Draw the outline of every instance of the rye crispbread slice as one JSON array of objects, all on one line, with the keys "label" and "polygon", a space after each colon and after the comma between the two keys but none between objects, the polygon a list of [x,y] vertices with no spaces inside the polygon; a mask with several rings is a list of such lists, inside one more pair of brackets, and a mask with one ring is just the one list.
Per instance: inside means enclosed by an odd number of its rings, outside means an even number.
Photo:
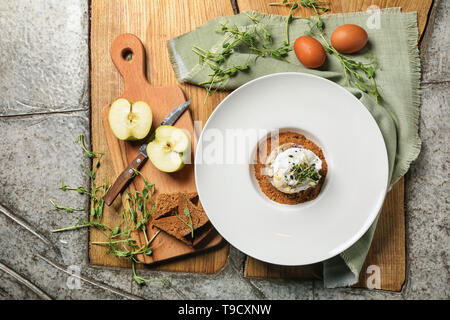
[{"label": "rye crispbread slice", "polygon": [[[159,229],[181,241],[187,245],[195,247],[201,244],[207,237],[211,232],[213,228],[212,224],[208,221],[204,226],[194,231],[194,238],[191,237],[191,229],[176,216],[169,216],[155,221],[154,226]],[[187,235],[183,236],[181,235],[187,233]]]},{"label": "rye crispbread slice", "polygon": [[[179,201],[184,198],[181,192],[175,193],[165,193],[159,194],[156,200],[156,207],[154,212],[152,215],[153,219],[159,219],[167,216],[174,215],[178,206],[180,202]],[[196,192],[191,192],[189,193],[185,193],[186,197],[190,200],[194,199],[198,196]]]},{"label": "rye crispbread slice", "polygon": [[190,234],[191,229],[176,216],[168,216],[155,221],[154,226],[172,236],[188,245],[192,245],[192,242],[184,238],[183,234]]},{"label": "rye crispbread slice", "polygon": [[[168,205],[160,205],[160,210],[158,217],[153,222],[154,226],[190,246],[196,246],[204,240],[213,228],[202,207],[197,206],[190,200],[196,197],[191,194],[180,194],[173,194],[159,198],[158,201],[170,200],[171,202],[177,200],[176,207],[173,202]],[[186,207],[188,209],[192,222],[194,236],[192,239],[192,231],[189,225],[190,221],[184,211]],[[169,210],[165,213],[161,211]]]},{"label": "rye crispbread slice", "polygon": [[[183,197],[179,200],[178,211],[178,217],[181,217],[187,224],[189,221],[189,219],[184,212],[185,208],[187,208],[191,217],[193,227],[194,231],[204,226],[209,220],[205,213],[203,209],[201,209],[193,204],[189,199]],[[186,236],[189,234],[185,234],[182,236]]]}]

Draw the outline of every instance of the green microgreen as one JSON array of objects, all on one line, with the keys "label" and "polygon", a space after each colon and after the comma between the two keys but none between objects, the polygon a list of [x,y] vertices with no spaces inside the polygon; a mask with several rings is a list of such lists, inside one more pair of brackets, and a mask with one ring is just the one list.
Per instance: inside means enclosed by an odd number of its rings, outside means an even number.
[{"label": "green microgreen", "polygon": [[350,58],[339,53],[326,39],[322,32],[320,35],[326,50],[331,54],[335,55],[339,60],[343,69],[347,84],[353,85],[362,91],[369,94],[373,95],[377,102],[380,98],[380,96],[375,79],[375,70],[377,66],[377,63],[374,55],[371,56],[371,61],[368,63],[363,63]]},{"label": "green microgreen", "polygon": [[95,221],[87,221],[77,217],[77,222],[75,225],[63,228],[51,230],[51,232],[55,233],[60,232],[67,231],[84,228],[89,227],[94,227],[100,230],[109,230],[111,229],[107,226],[102,224],[102,223]]},{"label": "green microgreen", "polygon": [[186,195],[183,194],[183,198],[184,196],[186,206],[185,207],[183,210],[183,211],[185,215],[188,219],[189,222],[187,224],[189,227],[191,231],[191,238],[194,238],[194,229],[192,219],[189,208],[188,207],[188,201],[189,201],[186,196]]},{"label": "green microgreen", "polygon": [[[230,26],[226,23],[220,23],[220,27],[215,31],[224,33],[227,37],[222,44],[221,49],[217,51],[206,50],[196,45],[193,46],[192,50],[199,58],[199,63],[208,65],[212,72],[208,74],[209,79],[198,84],[205,87],[207,94],[205,99],[220,89],[224,88],[229,80],[240,72],[248,70],[250,66],[249,63],[250,55],[246,62],[241,65],[225,66],[227,60],[231,54],[241,48],[248,51],[256,56],[254,62],[258,58],[270,57],[281,60],[292,50],[288,40],[288,34],[286,39],[279,48],[274,48],[273,43],[273,37],[271,33],[256,17],[246,13],[246,15],[254,25],[250,26],[245,30],[240,29],[236,26]],[[289,24],[292,19],[286,23]]]},{"label": "green microgreen", "polygon": [[170,285],[170,280],[166,278],[160,279],[146,279],[137,275],[135,268],[135,263],[133,260],[132,264],[132,268],[133,276],[134,281],[139,285],[143,285],[148,282],[161,282],[163,285],[164,286]]},{"label": "green microgreen", "polygon": [[83,187],[70,187],[66,185],[62,182],[61,186],[58,188],[64,191],[68,191],[68,190],[72,191],[76,191],[80,194],[85,194],[90,195],[90,192]]},{"label": "green microgreen", "polygon": [[[72,226],[51,230],[55,233],[74,230],[91,227],[95,228],[101,232],[105,237],[105,241],[97,241],[91,242],[91,245],[100,245],[106,247],[106,252],[120,259],[124,258],[132,261],[133,269],[133,278],[139,285],[149,281],[136,275],[134,268],[134,263],[139,263],[137,255],[153,255],[151,244],[160,231],[154,233],[151,239],[147,238],[146,226],[155,208],[155,204],[152,198],[155,190],[154,184],[150,183],[142,173],[137,170],[134,171],[134,175],[142,177],[144,184],[142,191],[127,191],[126,196],[127,208],[123,208],[120,219],[116,226],[111,227],[102,223],[104,207],[104,202],[103,197],[107,193],[111,186],[107,181],[106,176],[103,184],[97,185],[95,182],[101,159],[104,154],[90,151],[86,148],[83,135],[79,135],[77,140],[81,142],[82,149],[87,157],[93,160],[92,170],[81,165],[89,177],[91,189],[90,191],[83,187],[69,187],[65,183],[61,183],[60,190],[67,191],[75,191],[89,196],[91,202],[89,220],[85,220],[77,217],[77,222]],[[137,230],[144,232],[145,238],[145,244],[140,247],[137,242],[132,236],[132,233]],[[83,211],[86,209],[79,209],[58,205],[53,200],[49,200],[57,210],[63,210],[67,212]],[[166,280],[151,280],[154,281],[167,281]]]},{"label": "green microgreen", "polygon": [[326,12],[330,10],[326,5],[329,3],[312,0],[289,1],[285,0],[281,2],[277,2],[269,3],[269,6],[289,6],[290,8],[287,19],[286,26],[286,30],[287,42],[289,42],[289,24],[293,18],[293,12],[300,7],[309,8],[313,10],[317,18],[316,27],[322,32],[324,28],[324,24],[320,14],[322,12]]},{"label": "green microgreen", "polygon": [[311,8],[319,11],[326,12],[330,10],[330,8],[326,6],[330,3],[313,0],[304,0],[292,1],[284,0],[281,2],[275,2],[269,3],[269,6],[290,6],[293,10],[298,9],[299,5],[306,8]]},{"label": "green microgreen", "polygon": [[308,180],[310,180],[315,183],[317,183],[320,179],[320,177],[316,170],[315,166],[304,162],[300,162],[302,163],[297,163],[293,165],[288,174],[289,175],[293,176],[293,177],[297,182],[297,184],[301,184]]},{"label": "green microgreen", "polygon": [[77,139],[81,144],[82,149],[85,153],[86,156],[90,158],[100,157],[104,154],[103,153],[99,153],[88,150],[86,146],[85,147],[84,135],[82,134],[80,134]]},{"label": "green microgreen", "polygon": [[49,200],[53,206],[56,210],[60,210],[65,211],[69,213],[72,213],[76,211],[83,211],[86,209],[84,208],[78,208],[80,209],[65,206],[57,205],[53,200],[49,199]]}]

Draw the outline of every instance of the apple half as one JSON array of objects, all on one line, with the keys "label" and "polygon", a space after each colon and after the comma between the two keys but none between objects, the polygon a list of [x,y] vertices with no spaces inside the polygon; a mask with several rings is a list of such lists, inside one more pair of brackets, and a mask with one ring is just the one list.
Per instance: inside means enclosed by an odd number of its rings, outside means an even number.
[{"label": "apple half", "polygon": [[189,136],[184,130],[171,126],[165,125],[157,128],[155,132],[155,139],[148,144],[147,151],[149,158],[155,167],[161,171],[170,173],[171,172],[175,172],[183,168],[184,164],[190,160],[191,154],[191,142]]},{"label": "apple half", "polygon": [[147,103],[140,101],[132,103],[126,99],[122,98],[119,98],[112,103],[109,111],[108,118],[109,124],[112,131],[117,138],[121,140],[139,140],[145,138],[151,129],[153,117],[151,108]]}]

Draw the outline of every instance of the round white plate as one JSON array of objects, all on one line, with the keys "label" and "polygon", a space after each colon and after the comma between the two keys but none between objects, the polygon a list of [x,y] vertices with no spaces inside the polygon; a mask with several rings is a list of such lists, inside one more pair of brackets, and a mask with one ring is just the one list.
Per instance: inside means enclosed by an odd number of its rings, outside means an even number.
[{"label": "round white plate", "polygon": [[[231,244],[246,254],[262,261],[283,265],[302,265],[314,263],[333,257],[351,246],[364,234],[373,222],[382,206],[388,185],[388,160],[385,144],[377,123],[362,103],[342,87],[328,80],[313,75],[298,73],[278,73],[256,79],[240,87],[220,103],[206,123],[198,142],[195,159],[195,178],[200,200],[210,220],[219,233]],[[257,143],[264,140],[267,132],[289,128],[302,133],[321,147],[328,165],[328,173],[320,194],[315,200],[296,205],[283,205],[270,200],[260,190],[253,173],[251,164],[255,155]]]}]

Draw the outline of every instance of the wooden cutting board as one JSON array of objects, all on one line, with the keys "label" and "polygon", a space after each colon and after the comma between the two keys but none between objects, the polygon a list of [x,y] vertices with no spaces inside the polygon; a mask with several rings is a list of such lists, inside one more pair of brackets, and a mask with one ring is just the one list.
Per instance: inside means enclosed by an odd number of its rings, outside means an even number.
[{"label": "wooden cutting board", "polygon": [[[141,96],[141,91],[133,92],[133,86],[126,84],[141,80],[146,76],[152,86],[148,88],[148,101],[154,112],[163,108],[169,108],[155,117],[154,124],[158,124],[167,113],[167,111],[185,100],[170,65],[166,47],[166,40],[188,31],[192,30],[218,15],[233,15],[232,6],[228,2],[217,5],[211,2],[205,4],[201,0],[175,3],[171,1],[153,1],[93,0],[91,6],[91,96],[92,146],[95,151],[107,153],[97,174],[97,180],[100,184],[106,176],[110,183],[117,177],[115,168],[123,167],[125,158],[111,158],[108,148],[108,137],[102,125],[103,108],[122,95],[132,100],[146,98]],[[222,269],[226,263],[229,249],[228,245],[219,246],[202,253],[167,263],[150,266],[160,270],[213,273]],[[118,55],[112,55],[120,61],[117,69],[110,55],[110,47],[116,37],[124,33],[134,33],[142,42],[147,54],[145,60],[148,68],[138,67],[124,75],[119,65],[131,66],[122,58],[122,52]],[[226,94],[222,93],[209,99],[204,106],[203,101],[206,93],[203,88],[191,86],[181,86],[187,97],[194,100],[190,107],[193,118],[205,122],[214,107]],[[130,266],[127,260],[119,260],[105,253],[105,249],[99,246],[91,246],[89,250],[91,264],[110,266]],[[116,200],[112,206],[105,208],[104,217],[105,224],[114,225],[118,222],[121,211],[121,200]],[[124,151],[124,146],[119,144],[114,153],[122,154],[126,153],[128,158],[134,154],[136,147],[131,145]],[[105,238],[98,230],[92,229],[90,233],[90,241],[101,241]],[[154,248],[154,258],[159,261],[166,259],[165,251]],[[161,190],[174,184],[156,183],[156,188]],[[185,113],[176,126],[192,116],[188,113]],[[151,172],[143,172],[154,183]],[[140,188],[142,181],[137,178],[135,187]],[[192,180],[187,179],[186,186],[193,186]],[[163,95],[164,98],[155,99],[154,94]],[[159,234],[155,241],[155,245],[159,244]],[[135,59],[130,60],[138,61],[139,56],[133,55]],[[144,167],[152,167],[148,162]],[[125,82],[119,72],[124,76]]]},{"label": "wooden cutting board", "polygon": [[[150,84],[146,78],[145,50],[139,38],[132,34],[126,33],[116,37],[112,43],[110,53],[115,66],[124,79],[124,91],[121,97],[133,102],[144,101],[150,105],[153,115],[153,129],[178,105],[186,101],[184,95],[179,86],[167,86],[157,87]],[[187,164],[178,172],[169,174],[160,171],[148,161],[141,167],[140,172],[155,185],[154,199],[161,193],[181,192],[185,193],[196,192],[193,163],[194,159],[192,154],[191,164]],[[213,248],[222,242],[222,237],[214,230],[207,238],[208,243],[200,248],[192,248],[163,232],[157,235],[152,246],[153,250],[152,256],[138,255],[139,260],[146,264],[182,257],[190,254],[197,253]],[[138,150],[142,142],[121,141],[115,137],[110,128],[108,118],[110,104],[103,108],[102,115],[104,128],[109,150],[109,155],[112,160],[117,177],[138,154]],[[175,126],[185,130],[191,136],[191,150],[195,150],[197,140],[194,134],[193,121],[188,110],[176,121]],[[143,190],[144,184],[142,177],[136,177],[126,191],[137,190]],[[146,238],[143,232],[134,231],[133,236],[140,248],[146,243]],[[158,229],[153,227],[153,221],[151,219],[147,232],[147,239],[152,239]],[[127,193],[122,192],[122,205],[127,208],[125,197]]]}]

